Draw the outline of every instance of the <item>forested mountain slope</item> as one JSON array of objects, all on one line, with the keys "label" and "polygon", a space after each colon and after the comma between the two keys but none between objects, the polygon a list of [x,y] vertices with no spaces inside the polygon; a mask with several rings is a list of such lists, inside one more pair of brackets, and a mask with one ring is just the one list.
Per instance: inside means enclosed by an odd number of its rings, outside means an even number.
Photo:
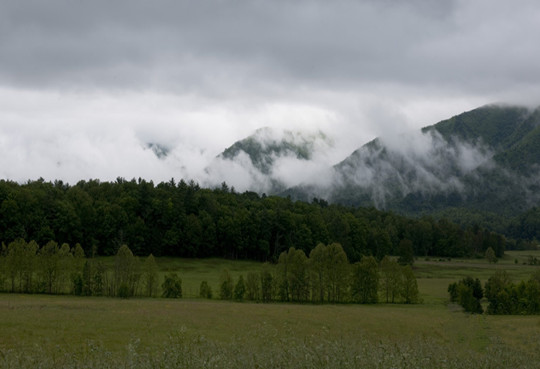
[{"label": "forested mountain slope", "polygon": [[515,216],[539,204],[540,196],[540,108],[533,111],[523,107],[485,106],[423,129],[421,133],[406,134],[398,137],[381,137],[363,146],[335,167],[335,181],[329,197],[330,201],[351,205],[374,205],[380,208],[391,209],[411,214],[432,213],[457,207],[475,211],[494,212],[508,216]]}]

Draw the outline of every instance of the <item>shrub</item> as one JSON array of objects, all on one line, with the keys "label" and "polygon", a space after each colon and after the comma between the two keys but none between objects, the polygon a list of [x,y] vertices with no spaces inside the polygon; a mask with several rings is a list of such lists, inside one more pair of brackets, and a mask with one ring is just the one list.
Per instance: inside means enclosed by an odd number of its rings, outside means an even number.
[{"label": "shrub", "polygon": [[182,280],[178,277],[176,273],[165,275],[165,279],[162,285],[162,297],[169,298],[182,298]]},{"label": "shrub", "polygon": [[220,298],[224,300],[231,300],[233,296],[233,281],[231,276],[228,270],[224,270],[220,278]]},{"label": "shrub", "polygon": [[202,299],[203,298],[211,299],[213,295],[211,287],[208,285],[207,281],[202,281],[200,285],[199,295]]},{"label": "shrub", "polygon": [[462,306],[466,312],[475,313],[483,313],[483,309],[480,302],[483,296],[483,291],[480,280],[478,278],[474,279],[470,277],[466,277],[460,281],[453,283],[448,286],[448,291],[450,295],[450,301],[455,302]]},{"label": "shrub", "polygon": [[245,293],[246,290],[244,281],[243,276],[240,276],[236,285],[234,289],[234,299],[238,301],[243,301]]}]

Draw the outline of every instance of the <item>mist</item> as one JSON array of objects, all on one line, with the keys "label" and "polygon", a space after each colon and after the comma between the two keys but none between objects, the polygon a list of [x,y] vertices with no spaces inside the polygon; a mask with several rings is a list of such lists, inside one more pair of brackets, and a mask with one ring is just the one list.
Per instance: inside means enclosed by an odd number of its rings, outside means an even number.
[{"label": "mist", "polygon": [[336,192],[348,188],[354,188],[358,191],[366,193],[377,207],[385,208],[388,201],[403,198],[410,194],[432,195],[457,193],[466,196],[463,180],[475,175],[479,168],[490,169],[494,168],[493,153],[489,147],[480,142],[473,144],[455,139],[448,141],[433,129],[424,132],[418,130],[380,137],[357,150],[349,157],[334,167],[335,181],[331,184],[332,189],[318,187],[321,193]]},{"label": "mist", "polygon": [[[469,2],[460,0],[441,2],[417,0],[407,2],[362,0],[358,1],[215,1],[205,2],[158,0],[152,2],[119,0],[112,3],[101,0],[84,3],[53,0],[46,2],[2,1],[0,7],[0,178],[22,182],[40,177],[74,183],[86,179],[114,180],[119,177],[164,181],[184,179],[212,185],[220,179],[235,183],[238,188],[266,191],[277,183],[284,187],[307,183],[321,183],[324,188],[330,186],[328,169],[374,138],[417,129],[488,103],[501,102],[536,105],[540,98],[540,69],[536,66],[540,55],[538,40],[540,8],[535,0]],[[249,136],[263,126],[278,131],[323,132],[334,141],[331,148],[316,148],[308,161],[285,155],[273,158],[271,178],[261,176],[244,157],[235,162],[214,163],[216,157],[235,142]],[[430,179],[431,165],[417,164],[414,173],[431,186],[442,187],[437,175]],[[477,153],[464,148],[456,153],[462,161],[471,160],[471,166],[476,166]],[[370,183],[377,175],[368,167],[357,175],[357,181]],[[403,191],[419,186],[403,178]],[[160,158],[152,148],[166,149],[167,155]]]}]

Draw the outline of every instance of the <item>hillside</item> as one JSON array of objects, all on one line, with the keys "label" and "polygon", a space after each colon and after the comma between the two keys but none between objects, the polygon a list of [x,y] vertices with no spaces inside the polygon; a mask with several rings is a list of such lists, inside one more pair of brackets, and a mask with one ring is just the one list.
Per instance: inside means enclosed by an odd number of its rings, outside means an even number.
[{"label": "hillside", "polygon": [[[280,131],[267,127],[259,129],[253,134],[236,142],[226,149],[209,164],[206,170],[212,183],[221,183],[222,181],[257,192],[275,194],[299,183],[310,176],[309,167],[315,156],[323,154],[332,148],[334,142],[321,131],[312,132]],[[294,168],[303,168],[306,177],[299,176]]]},{"label": "hillside", "polygon": [[485,106],[425,128],[421,132],[402,135],[398,139],[381,137],[363,146],[334,167],[336,179],[330,200],[351,205],[374,205],[380,208],[392,209],[408,213],[431,213],[453,207],[460,207],[477,211],[488,211],[511,215],[519,214],[539,203],[538,193],[540,154],[540,108],[533,111],[519,107]]},{"label": "hillside", "polygon": [[224,151],[220,156],[225,159],[232,160],[242,153],[247,154],[250,159],[253,166],[265,174],[271,174],[275,161],[282,157],[292,157],[301,160],[310,160],[316,148],[317,141],[321,141],[329,144],[327,137],[321,132],[309,135],[291,131],[277,132],[269,128],[261,128],[252,135],[242,140],[238,141]]}]

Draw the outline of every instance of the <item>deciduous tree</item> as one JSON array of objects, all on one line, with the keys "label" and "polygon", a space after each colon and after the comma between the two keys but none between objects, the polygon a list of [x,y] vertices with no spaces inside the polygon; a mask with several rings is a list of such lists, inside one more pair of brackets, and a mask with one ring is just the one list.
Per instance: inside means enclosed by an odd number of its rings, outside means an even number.
[{"label": "deciduous tree", "polygon": [[232,277],[227,269],[224,269],[220,277],[220,298],[223,300],[231,300],[233,296],[233,290],[234,286]]},{"label": "deciduous tree", "polygon": [[354,264],[351,282],[351,293],[353,301],[360,303],[378,303],[379,266],[376,260],[373,256],[363,256],[361,261]]}]

